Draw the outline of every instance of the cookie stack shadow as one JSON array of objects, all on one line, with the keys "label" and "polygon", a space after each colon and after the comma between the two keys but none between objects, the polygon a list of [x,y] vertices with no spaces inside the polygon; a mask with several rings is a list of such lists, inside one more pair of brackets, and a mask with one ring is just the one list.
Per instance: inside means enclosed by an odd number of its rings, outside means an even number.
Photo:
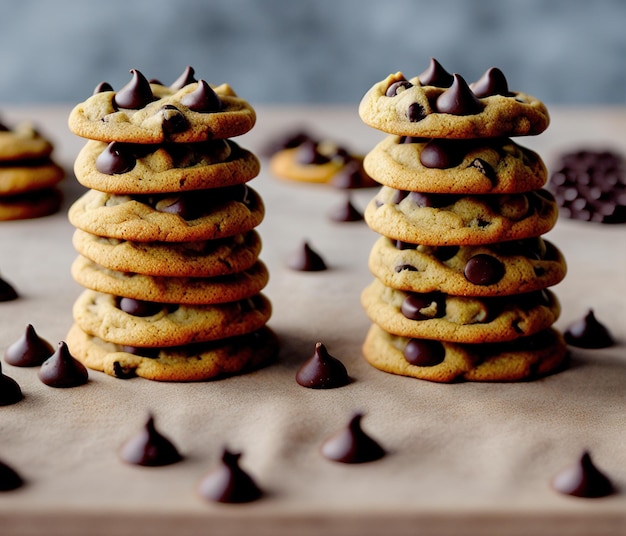
[{"label": "cookie stack shadow", "polygon": [[120,378],[136,376],[163,381],[191,381],[206,380],[249,371],[272,361],[277,351],[277,339],[267,324],[272,306],[262,292],[270,276],[260,257],[261,241],[256,229],[265,215],[262,199],[247,183],[258,175],[261,166],[256,156],[230,139],[251,130],[256,120],[254,110],[226,84],[215,87],[197,78],[190,67],[170,86],[147,78],[133,69],[131,81],[117,92],[107,83],[99,84],[93,95],[73,109],[68,122],[72,133],[89,139],[75,160],[76,179],[89,189],[69,210],[69,220],[76,229],[72,241],[79,254],[72,266],[72,277],[85,288],[73,306],[74,323],[66,337],[71,353],[87,366]]},{"label": "cookie stack shadow", "polygon": [[510,137],[540,134],[550,123],[544,104],[528,95],[510,91],[502,71],[492,68],[478,81],[469,85],[457,74],[451,75],[434,58],[426,71],[409,81],[399,72],[372,86],[361,102],[358,112],[365,123],[388,134],[365,158],[365,170],[383,186],[365,210],[365,220],[371,229],[381,235],[370,252],[369,267],[376,279],[362,292],[361,302],[372,323],[363,346],[365,360],[383,371],[439,382],[467,381],[517,381],[537,378],[561,369],[567,362],[567,349],[561,335],[553,326],[561,311],[557,297],[548,288],[563,280],[567,268],[558,247],[541,237],[555,225],[558,212],[553,196],[544,189],[548,171],[539,155],[513,141]]}]

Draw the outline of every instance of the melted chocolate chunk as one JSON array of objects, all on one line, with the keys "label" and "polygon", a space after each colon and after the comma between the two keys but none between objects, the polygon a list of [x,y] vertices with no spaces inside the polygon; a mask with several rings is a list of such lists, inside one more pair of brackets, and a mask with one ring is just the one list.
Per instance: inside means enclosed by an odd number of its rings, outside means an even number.
[{"label": "melted chocolate chunk", "polygon": [[72,356],[65,342],[61,341],[57,349],[52,356],[45,361],[41,366],[38,373],[39,379],[45,384],[51,387],[60,388],[69,388],[79,386],[87,383],[88,379],[88,372],[84,365]]},{"label": "melted chocolate chunk", "polygon": [[433,139],[424,146],[420,154],[420,161],[426,168],[446,169],[458,166],[463,160],[465,153],[465,146],[461,143],[455,140]]},{"label": "melted chocolate chunk", "polygon": [[162,311],[164,307],[164,305],[160,303],[141,300],[125,297],[120,297],[118,301],[118,308],[128,314],[139,317],[146,317],[155,315]]},{"label": "melted chocolate chunk", "polygon": [[123,345],[121,348],[122,351],[131,354],[154,359],[158,358],[158,356],[161,350],[159,347],[137,347],[133,346]]},{"label": "melted chocolate chunk", "polygon": [[168,197],[161,199],[155,206],[156,209],[161,212],[175,214],[187,221],[196,219],[202,216],[205,212],[202,201],[202,196],[199,197],[181,194],[176,196]]},{"label": "melted chocolate chunk", "polygon": [[135,69],[131,69],[132,80],[128,83],[116,93],[113,99],[114,104],[119,108],[126,109],[139,109],[144,107],[155,99],[149,83],[142,73]]},{"label": "melted chocolate chunk", "polygon": [[191,66],[187,66],[183,73],[170,85],[170,89],[176,91],[181,89],[187,85],[197,82],[194,76],[195,72]]},{"label": "melted chocolate chunk", "polygon": [[17,292],[12,285],[5,280],[0,277],[0,302],[16,300],[19,297]]},{"label": "melted chocolate chunk", "polygon": [[296,380],[298,384],[304,387],[315,389],[328,389],[340,387],[347,385],[350,381],[346,368],[341,361],[329,354],[326,348],[321,342],[316,343],[314,354],[301,366],[296,375]]},{"label": "melted chocolate chunk", "polygon": [[5,350],[5,361],[13,366],[24,367],[30,367],[39,366],[54,353],[54,349],[52,345],[38,335],[32,325],[29,324],[26,329],[24,335]]},{"label": "melted chocolate chunk", "polygon": [[594,312],[590,309],[585,317],[571,324],[564,332],[565,341],[570,345],[582,348],[593,348],[593,349],[610,347],[614,345],[614,340],[608,329],[596,319]]},{"label": "melted chocolate chunk", "polygon": [[446,71],[436,59],[432,58],[430,60],[429,67],[422,73],[418,77],[422,85],[427,86],[432,86],[446,88],[450,87],[454,80],[453,75]]},{"label": "melted chocolate chunk", "polygon": [[252,477],[240,467],[239,462],[241,455],[240,453],[232,453],[224,448],[220,463],[201,480],[198,486],[198,492],[205,499],[216,502],[225,503],[246,503],[254,501],[262,497],[263,493]]},{"label": "melted chocolate chunk", "polygon": [[324,441],[321,446],[321,452],[324,457],[330,460],[342,463],[354,464],[371,462],[382,458],[386,453],[379,443],[363,431],[361,424],[363,414],[357,413],[351,419],[346,428],[339,431]]},{"label": "melted chocolate chunk", "polygon": [[130,464],[145,466],[163,466],[172,464],[181,461],[182,457],[173,443],[156,429],[153,416],[149,416],[145,426],[134,436],[124,443],[120,451],[120,456],[122,460]]},{"label": "melted chocolate chunk", "polygon": [[[438,318],[445,315],[445,298],[439,293],[434,292],[424,294],[414,293],[410,293],[404,300],[401,306],[401,313],[407,318],[413,320],[424,320],[432,318]],[[423,311],[427,311],[425,314]]]},{"label": "melted chocolate chunk", "polygon": [[457,254],[459,250],[459,246],[433,246],[432,249],[432,253],[434,257],[443,262],[449,260]]},{"label": "melted chocolate chunk", "polygon": [[294,270],[301,271],[322,271],[327,269],[327,266],[323,258],[315,251],[310,247],[309,243],[305,241],[302,247],[289,258],[287,262],[288,267]]},{"label": "melted chocolate chunk", "polygon": [[412,103],[407,110],[407,117],[410,122],[418,122],[424,119],[428,115],[426,111],[422,105],[418,103]]},{"label": "melted chocolate chunk", "polygon": [[4,462],[0,461],[0,491],[10,491],[18,488],[25,484],[21,476],[12,468]]},{"label": "melted chocolate chunk", "polygon": [[95,88],[93,92],[93,95],[104,92],[114,91],[112,86],[107,82],[102,81]]},{"label": "melted chocolate chunk", "polygon": [[482,159],[476,157],[469,166],[475,168],[480,172],[486,177],[487,177],[492,184],[495,184],[496,180],[496,176],[495,171],[492,166]]},{"label": "melted chocolate chunk", "polygon": [[161,108],[162,122],[162,129],[165,135],[169,135],[181,132],[183,132],[189,128],[189,124],[183,113],[176,107],[168,104]]},{"label": "melted chocolate chunk", "polygon": [[344,202],[344,203],[336,207],[330,212],[329,216],[331,220],[338,222],[350,222],[361,221],[364,219],[363,215],[360,211],[355,208],[351,201],[351,197],[347,197]]},{"label": "melted chocolate chunk", "polygon": [[505,76],[501,70],[493,66],[492,68],[488,69],[479,80],[470,85],[470,87],[473,92],[478,98],[482,98],[494,95],[512,96],[512,94],[508,88],[508,83]]},{"label": "melted chocolate chunk", "polygon": [[23,396],[20,386],[16,381],[3,373],[1,365],[0,366],[0,406],[5,406],[14,404],[22,400]]},{"label": "melted chocolate chunk", "polygon": [[192,92],[186,95],[181,98],[181,103],[188,107],[192,111],[203,113],[208,113],[219,112],[223,107],[223,103],[219,97],[206,81],[202,80],[198,80],[198,87]]},{"label": "melted chocolate chunk", "polygon": [[109,175],[122,174],[130,171],[135,167],[136,159],[130,150],[128,145],[118,142],[111,142],[100,154],[96,159],[96,169],[101,173]]},{"label": "melted chocolate chunk", "polygon": [[387,89],[385,95],[388,97],[394,97],[399,93],[413,86],[408,80],[402,80],[392,83]]},{"label": "melted chocolate chunk", "polygon": [[500,281],[504,276],[505,272],[505,268],[501,261],[487,254],[477,254],[468,260],[464,268],[464,274],[466,279],[473,284],[486,286],[494,284]]},{"label": "melted chocolate chunk", "polygon": [[443,362],[445,358],[445,349],[443,345],[440,341],[434,340],[420,339],[412,338],[405,347],[403,354],[407,362],[416,366],[428,367],[435,366]]},{"label": "melted chocolate chunk", "polygon": [[578,462],[571,465],[563,470],[554,477],[551,482],[552,488],[556,491],[563,494],[584,498],[598,498],[610,495],[614,493],[615,489],[610,479],[596,467],[591,458],[589,452],[584,452]]},{"label": "melted chocolate chunk", "polygon": [[470,89],[464,79],[459,74],[453,74],[454,80],[451,86],[438,97],[436,103],[436,108],[439,113],[446,113],[456,115],[472,115],[482,112],[483,105]]},{"label": "melted chocolate chunk", "polygon": [[298,164],[305,165],[319,165],[327,163],[331,160],[319,151],[317,142],[310,140],[308,140],[299,145],[296,150],[295,159]]},{"label": "melted chocolate chunk", "polygon": [[394,244],[396,249],[400,250],[413,249],[417,249],[418,245],[412,243],[399,240],[396,240]]}]

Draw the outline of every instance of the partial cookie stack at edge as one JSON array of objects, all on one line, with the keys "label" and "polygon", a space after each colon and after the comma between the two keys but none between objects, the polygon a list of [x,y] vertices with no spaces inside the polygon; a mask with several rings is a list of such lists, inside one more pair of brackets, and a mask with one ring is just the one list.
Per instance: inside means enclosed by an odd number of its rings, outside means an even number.
[{"label": "partial cookie stack at edge", "polygon": [[62,201],[62,194],[57,186],[65,176],[64,170],[52,160],[53,144],[34,129],[31,124],[24,122],[11,129],[0,122],[0,221],[16,220],[34,218],[50,215],[58,211]]},{"label": "partial cookie stack at edge", "polygon": [[383,186],[364,212],[369,228],[382,235],[373,246],[368,264],[376,279],[362,292],[362,304],[372,324],[363,346],[364,357],[374,366],[384,371],[434,381],[513,381],[531,379],[559,370],[566,363],[567,351],[562,335],[552,327],[561,312],[558,300],[548,288],[560,282],[567,273],[564,259],[557,247],[541,237],[555,225],[558,211],[553,195],[543,189],[548,173],[539,155],[517,144],[509,137],[537,135],[547,128],[550,119],[544,104],[529,95],[510,91],[502,71],[492,68],[479,80],[469,86],[458,74],[450,74],[433,58],[427,71],[409,81],[399,72],[374,85],[360,102],[359,115],[366,124],[390,135],[365,156],[365,170]]},{"label": "partial cookie stack at edge", "polygon": [[271,302],[261,293],[269,278],[266,266],[260,260],[261,240],[255,229],[265,216],[262,199],[247,183],[258,175],[260,167],[257,157],[230,139],[248,132],[257,120],[253,108],[226,84],[215,87],[195,78],[190,67],[169,87],[156,80],[147,81],[141,72],[132,69],[132,80],[117,92],[103,82],[92,96],[72,110],[68,122],[72,133],[89,139],[74,162],[78,182],[91,189],[73,204],[67,216],[76,228],[73,243],[80,255],[71,266],[74,279],[86,289],[74,303],[74,321],[66,340],[72,354],[89,367],[124,379],[135,375],[161,381],[197,381],[244,372],[270,362],[277,352],[277,338],[266,325],[271,315]]}]

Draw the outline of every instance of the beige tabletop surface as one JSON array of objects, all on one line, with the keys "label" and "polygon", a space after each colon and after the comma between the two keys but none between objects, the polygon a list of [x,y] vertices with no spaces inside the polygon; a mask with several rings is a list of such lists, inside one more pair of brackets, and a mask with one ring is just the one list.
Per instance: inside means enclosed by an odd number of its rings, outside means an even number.
[{"label": "beige tabletop surface", "polygon": [[[600,350],[571,349],[571,366],[564,372],[530,383],[463,383],[444,385],[390,375],[374,369],[361,358],[360,346],[370,323],[359,305],[359,293],[373,279],[366,268],[369,251],[378,236],[363,223],[333,223],[327,211],[343,201],[343,192],[324,186],[287,183],[271,177],[263,152],[268,143],[300,128],[346,145],[355,152],[367,153],[384,135],[360,123],[355,107],[259,107],[256,128],[236,141],[260,155],[264,169],[251,184],[263,197],[268,212],[259,230],[263,240],[262,257],[272,275],[266,293],[275,307],[270,324],[283,342],[277,364],[247,375],[212,382],[185,384],[156,383],[138,378],[119,380],[91,370],[89,384],[73,389],[54,389],[39,382],[36,370],[3,364],[3,372],[19,382],[25,398],[17,404],[0,408],[0,459],[18,470],[28,483],[21,489],[0,494],[0,535],[131,535],[394,535],[399,534],[492,535],[626,535],[626,225],[612,226],[561,219],[547,237],[563,251],[568,263],[568,276],[554,290],[562,304],[560,330],[592,309],[618,340],[616,346]],[[72,321],[72,304],[81,291],[68,272],[76,254],[71,245],[72,228],[65,215],[70,204],[82,191],[71,173],[72,162],[85,141],[70,134],[65,123],[71,106],[28,106],[1,109],[2,122],[30,120],[56,144],[55,157],[68,170],[63,211],[53,216],[30,221],[0,222],[0,275],[17,287],[21,299],[0,304],[0,352],[20,337],[28,323],[54,345],[63,340]],[[515,140],[538,151],[550,169],[560,153],[583,148],[609,148],[626,153],[626,108],[551,108],[552,124],[543,135]],[[197,482],[218,462],[223,445],[243,453],[241,464],[267,493],[263,499],[245,506],[206,503],[196,492]],[[318,453],[321,441],[344,425],[355,411],[364,412],[363,427],[387,449],[388,455],[375,463],[351,466],[329,462]],[[185,458],[181,463],[162,468],[140,468],[120,462],[119,445],[140,429],[150,411],[159,429],[175,443]],[[548,485],[552,476],[578,458],[585,449],[618,487],[615,496],[591,500],[559,495]],[[300,364],[312,354],[315,342],[323,342],[331,354],[343,361],[354,381],[343,388],[323,391],[303,389],[293,379]],[[306,240],[325,257],[330,270],[316,273],[293,272],[285,266],[285,258]],[[353,203],[362,210],[376,190],[357,191]]]}]

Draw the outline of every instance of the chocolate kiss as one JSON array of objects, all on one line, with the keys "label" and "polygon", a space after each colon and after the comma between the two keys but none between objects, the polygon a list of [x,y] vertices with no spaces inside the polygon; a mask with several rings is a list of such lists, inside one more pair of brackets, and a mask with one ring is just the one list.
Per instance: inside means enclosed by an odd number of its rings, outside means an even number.
[{"label": "chocolate kiss", "polygon": [[0,461],[0,491],[10,491],[16,489],[20,487],[24,484],[23,480],[17,472],[5,463]]},{"label": "chocolate kiss", "polygon": [[344,203],[338,206],[330,212],[329,216],[333,221],[340,222],[346,222],[363,221],[363,214],[356,209],[352,203],[350,197],[347,197]]},{"label": "chocolate kiss", "polygon": [[0,278],[0,302],[7,301],[11,301],[17,299],[18,295],[16,291],[11,284],[4,280],[5,279]]},{"label": "chocolate kiss", "polygon": [[325,440],[321,447],[321,452],[323,456],[330,460],[348,464],[364,463],[376,460],[382,458],[386,454],[384,449],[372,438],[363,431],[361,427],[361,420],[363,416],[360,412],[352,417],[347,427]]},{"label": "chocolate kiss", "polygon": [[107,82],[102,81],[95,88],[93,92],[93,96],[99,93],[111,91],[114,91],[112,86]]},{"label": "chocolate kiss", "polygon": [[172,442],[155,429],[153,416],[150,415],[143,429],[123,445],[120,452],[120,457],[126,462],[134,465],[149,466],[161,466],[173,464],[183,459]]},{"label": "chocolate kiss", "polygon": [[322,343],[318,342],[315,346],[314,354],[301,366],[296,375],[296,380],[298,384],[304,387],[316,389],[329,389],[343,386],[348,384],[350,380],[346,369],[342,362],[329,354],[326,348]]},{"label": "chocolate kiss", "polygon": [[138,109],[142,108],[154,100],[154,97],[149,83],[142,73],[135,69],[131,69],[130,72],[133,75],[131,81],[129,82],[114,95],[114,102],[119,108],[128,109]]},{"label": "chocolate kiss", "polygon": [[66,388],[75,387],[87,383],[88,379],[88,372],[84,365],[73,357],[70,353],[66,343],[61,341],[53,355],[44,362],[38,372],[39,379],[45,384],[51,387],[60,388]]},{"label": "chocolate kiss", "polygon": [[477,81],[471,84],[470,87],[476,97],[482,98],[494,95],[502,95],[506,96],[510,95],[506,78],[500,69],[493,67],[484,73],[482,77]]},{"label": "chocolate kiss", "polygon": [[425,86],[432,86],[448,88],[452,85],[454,79],[453,75],[446,71],[436,59],[432,58],[431,57],[429,66],[425,71],[418,76],[421,84]]},{"label": "chocolate kiss", "polygon": [[125,150],[125,145],[119,142],[112,142],[96,157],[96,169],[101,173],[109,175],[122,174],[130,171],[135,167],[136,159],[129,151]]},{"label": "chocolate kiss", "polygon": [[255,501],[263,495],[262,491],[257,485],[251,476],[241,469],[239,463],[240,453],[232,453],[224,449],[220,463],[201,480],[198,486],[198,491],[201,496],[207,500],[224,503],[243,503]]},{"label": "chocolate kiss", "polygon": [[184,87],[189,84],[197,82],[194,76],[195,72],[191,66],[187,66],[184,72],[174,81],[170,87],[170,89],[174,90],[178,90]]},{"label": "chocolate kiss", "polygon": [[54,353],[54,349],[52,345],[38,335],[32,325],[29,324],[26,329],[24,335],[5,350],[5,361],[12,365],[20,367],[28,367],[39,366]]},{"label": "chocolate kiss", "polygon": [[181,98],[181,103],[189,108],[190,110],[203,113],[217,112],[222,109],[222,103],[219,97],[210,86],[208,83],[203,80],[199,80],[197,88],[192,92],[185,95]]},{"label": "chocolate kiss", "polygon": [[563,494],[586,498],[597,498],[606,496],[612,494],[615,490],[613,485],[609,478],[605,475],[596,467],[591,459],[589,452],[584,452],[579,461],[564,469],[553,478],[551,482],[553,489]]},{"label": "chocolate kiss", "polygon": [[322,271],[327,269],[325,262],[321,256],[311,248],[308,242],[304,242],[302,248],[294,253],[287,263],[288,267],[294,270],[301,271]]},{"label": "chocolate kiss", "polygon": [[1,366],[0,367],[0,406],[4,406],[11,405],[20,401],[23,397],[23,395],[20,387],[16,381],[2,373]]},{"label": "chocolate kiss", "polygon": [[451,86],[438,97],[436,103],[436,108],[439,113],[447,113],[455,115],[472,115],[481,112],[483,108],[482,104],[470,89],[464,79],[459,74],[453,74],[454,80]]},{"label": "chocolate kiss", "polygon": [[582,319],[572,324],[565,330],[564,335],[565,341],[570,345],[582,348],[603,348],[612,346],[614,343],[614,339],[606,327],[597,320],[591,308],[586,316]]}]

